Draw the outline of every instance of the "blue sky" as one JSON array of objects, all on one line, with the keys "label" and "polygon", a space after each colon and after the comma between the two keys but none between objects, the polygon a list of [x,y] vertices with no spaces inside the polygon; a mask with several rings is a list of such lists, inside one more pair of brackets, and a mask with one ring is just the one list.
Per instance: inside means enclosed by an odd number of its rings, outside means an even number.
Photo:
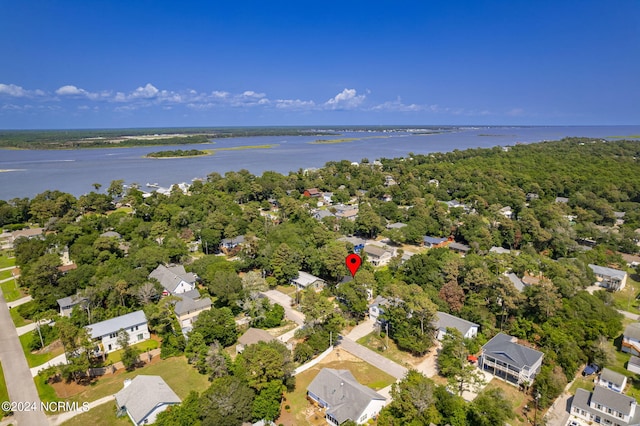
[{"label": "blue sky", "polygon": [[112,127],[370,124],[520,124],[561,125],[640,124],[640,2],[636,0],[596,1],[585,0],[421,1],[222,1],[193,2],[20,0],[0,2],[0,128],[89,128]]}]

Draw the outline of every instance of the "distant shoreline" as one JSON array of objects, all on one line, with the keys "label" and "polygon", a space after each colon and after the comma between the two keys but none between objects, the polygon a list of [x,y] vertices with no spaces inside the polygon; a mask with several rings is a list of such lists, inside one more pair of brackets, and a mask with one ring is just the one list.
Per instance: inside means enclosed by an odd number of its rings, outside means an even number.
[{"label": "distant shoreline", "polygon": [[[149,155],[155,153],[150,153],[142,157],[144,158],[156,160],[169,159],[194,158],[210,156],[215,154],[219,151],[237,151],[241,150],[264,149],[269,149],[277,147],[280,144],[267,144],[263,145],[252,145],[232,147],[227,147],[211,149],[201,150],[202,154],[191,155],[171,156],[155,156]],[[160,153],[165,151],[159,151]]]}]

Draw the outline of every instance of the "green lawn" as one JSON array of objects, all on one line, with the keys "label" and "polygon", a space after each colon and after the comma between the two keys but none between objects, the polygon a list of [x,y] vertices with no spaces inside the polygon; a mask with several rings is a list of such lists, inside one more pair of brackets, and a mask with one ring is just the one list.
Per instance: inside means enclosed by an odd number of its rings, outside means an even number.
[{"label": "green lawn", "polygon": [[640,302],[637,298],[640,294],[640,283],[631,278],[633,274],[628,275],[627,283],[624,289],[620,291],[611,293],[614,301],[615,306],[619,309],[625,310],[633,313],[640,314]]},{"label": "green lawn", "polygon": [[28,324],[34,322],[26,319],[21,316],[18,309],[17,308],[13,308],[9,311],[12,319],[14,323],[15,327],[21,327]]},{"label": "green lawn", "polygon": [[196,369],[188,364],[185,357],[173,357],[127,372],[120,370],[115,374],[106,374],[90,384],[83,387],[81,391],[77,392],[78,388],[74,386],[69,389],[75,393],[71,395],[59,395],[51,385],[44,383],[40,377],[36,378],[37,389],[42,400],[50,401],[61,400],[76,401],[80,403],[93,401],[106,396],[114,394],[121,390],[125,379],[131,379],[138,375],[160,375],[180,398],[184,399],[191,390],[202,392],[210,385],[207,377],[198,373]]},{"label": "green lawn", "polygon": [[295,286],[291,285],[284,286],[280,285],[276,286],[276,290],[288,295],[293,298],[295,298],[295,294],[296,290]]},{"label": "green lawn", "polygon": [[64,426],[83,426],[87,425],[98,426],[129,426],[132,424],[128,416],[116,417],[116,405],[114,401],[111,401],[96,407],[85,413],[83,413],[62,424]]},{"label": "green lawn", "polygon": [[16,280],[11,280],[6,282],[0,283],[0,289],[1,289],[5,299],[5,301],[9,302],[17,300],[25,295],[20,291],[20,288],[16,289]]},{"label": "green lawn", "polygon": [[577,390],[575,389],[582,388],[590,391],[594,389],[595,384],[594,383],[594,375],[589,377],[577,377],[574,381],[569,390],[569,394],[570,392],[573,396]]},{"label": "green lawn", "polygon": [[64,351],[62,347],[57,348],[51,352],[48,352],[40,354],[35,354],[30,352],[29,347],[31,342],[33,338],[33,333],[29,332],[19,337],[20,341],[28,363],[29,367],[35,367],[40,365],[54,358],[59,355],[61,355]]},{"label": "green lawn", "polygon": [[[159,342],[156,340],[150,339],[131,346],[139,350],[141,354],[147,351],[148,349],[151,350],[155,349],[159,347]],[[107,355],[107,363],[112,363],[114,364],[122,360],[122,356],[123,350],[117,350]]]},{"label": "green lawn", "polygon": [[[0,363],[0,402],[7,401],[9,401],[9,398],[7,389],[2,368],[2,366]],[[0,420],[4,415],[4,411],[0,409]]]},{"label": "green lawn", "polygon": [[8,267],[15,266],[15,258],[13,257],[9,258],[7,255],[7,252],[2,252],[2,254],[0,254],[0,269],[2,269]]},{"label": "green lawn", "polygon": [[4,270],[0,271],[0,280],[5,280],[3,279],[11,278],[12,276],[12,270]]}]

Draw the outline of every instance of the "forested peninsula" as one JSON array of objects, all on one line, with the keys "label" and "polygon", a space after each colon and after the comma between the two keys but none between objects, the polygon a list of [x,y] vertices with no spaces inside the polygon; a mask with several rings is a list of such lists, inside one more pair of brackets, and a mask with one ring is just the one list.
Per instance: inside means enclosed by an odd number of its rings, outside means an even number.
[{"label": "forested peninsula", "polygon": [[[246,170],[209,174],[206,179],[160,194],[118,180],[79,197],[51,190],[33,197],[0,201],[0,225],[9,233],[18,231],[12,250],[20,274],[16,284],[1,288],[14,299],[29,294],[34,300],[11,310],[16,325],[52,317],[56,325],[43,325],[27,337],[40,356],[58,344],[67,354],[68,364],[49,368],[37,378],[40,392],[66,401],[60,390],[64,380],[95,389],[105,386],[100,378],[89,386],[84,373],[90,367],[109,367],[109,358],[86,356],[93,344],[83,331],[89,324],[142,310],[160,347],[162,364],[171,372],[181,362],[183,376],[206,378],[183,402],[158,416],[158,425],[189,423],[227,424],[287,418],[290,424],[306,424],[310,405],[306,398],[311,371],[294,375],[294,370],[334,345],[345,355],[345,343],[364,346],[411,371],[391,389],[392,401],[378,414],[378,424],[525,425],[537,420],[588,362],[636,379],[625,367],[630,355],[620,350],[621,332],[630,322],[618,310],[639,314],[640,270],[629,261],[640,251],[640,142],[568,137],[560,141],[389,158],[328,162],[322,169],[254,175]],[[516,379],[513,385],[495,378],[487,385],[472,364],[484,346],[502,332],[543,359],[533,379]],[[210,308],[198,316],[186,332],[179,321],[181,299],[164,288],[153,273],[164,265],[176,265],[197,276],[194,286]],[[447,329],[433,372],[422,371],[424,361],[435,354],[438,315],[448,314],[476,325],[479,332],[470,339]],[[263,341],[238,349],[238,339],[248,326],[268,331],[273,337],[291,331],[291,351],[278,340]],[[395,382],[395,378],[361,360],[358,380],[377,390]],[[381,307],[379,327],[356,342],[347,338],[349,332],[371,314],[373,305]],[[614,269],[625,276],[626,286],[610,286],[596,275],[597,267]],[[352,280],[345,266],[345,257],[356,250],[363,257],[363,265]],[[64,318],[57,316],[60,298],[77,297],[82,301]],[[288,294],[293,302],[284,307],[263,296],[268,289]],[[284,319],[284,309],[300,311],[304,327]],[[126,368],[146,371],[130,353],[123,352]],[[461,395],[476,390],[481,393],[469,403]],[[589,378],[571,388],[594,386]],[[343,355],[340,366],[356,362]],[[301,276],[310,287],[301,288]]]}]

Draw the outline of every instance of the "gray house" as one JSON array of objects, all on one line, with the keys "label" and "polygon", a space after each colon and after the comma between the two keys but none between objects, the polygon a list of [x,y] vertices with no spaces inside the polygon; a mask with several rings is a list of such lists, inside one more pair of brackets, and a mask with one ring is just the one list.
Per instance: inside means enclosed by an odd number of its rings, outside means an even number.
[{"label": "gray house", "polygon": [[109,353],[120,349],[117,339],[119,331],[123,330],[129,334],[129,344],[135,344],[149,339],[150,335],[147,324],[145,313],[141,310],[90,325],[86,327],[88,330],[91,338],[99,344],[100,349],[99,353]]},{"label": "gray house", "polygon": [[479,325],[444,312],[437,312],[436,319],[433,324],[436,331],[436,338],[441,341],[446,334],[447,328],[453,328],[458,330],[464,338],[472,338],[476,336],[478,332]]},{"label": "gray house", "polygon": [[351,419],[358,424],[363,424],[377,415],[386,404],[386,398],[369,388],[359,383],[349,370],[339,370],[323,368],[309,385],[307,389],[307,397],[325,409],[325,419],[329,424],[337,426]]},{"label": "gray house", "polygon": [[481,369],[489,372],[495,376],[508,382],[517,385],[521,384],[525,382],[532,383],[536,375],[540,370],[544,354],[541,352],[517,343],[517,338],[501,333],[500,332],[482,347],[482,351],[479,363]]},{"label": "gray house", "polygon": [[578,388],[572,401],[570,412],[571,414],[588,423],[624,426],[640,425],[640,412],[637,408],[637,403],[635,398],[623,395],[601,386],[595,386],[593,392],[590,392],[585,389]]},{"label": "gray house", "polygon": [[160,376],[138,375],[132,380],[125,380],[124,388],[115,394],[115,398],[117,406],[117,416],[120,417],[126,414],[135,425],[150,424],[154,423],[158,414],[167,409],[169,406],[181,403],[181,400]]},{"label": "gray house", "polygon": [[150,273],[149,277],[157,280],[161,284],[164,289],[163,295],[176,295],[190,291],[196,288],[196,284],[197,276],[193,273],[187,273],[183,265],[173,265],[167,266],[163,265],[159,265],[155,270]]},{"label": "gray house", "polygon": [[320,291],[324,286],[325,282],[320,278],[308,273],[302,271],[298,271],[298,276],[291,280],[291,284],[295,285],[298,289],[303,290],[310,287],[315,289],[316,291]]},{"label": "gray house", "polygon": [[625,287],[627,278],[627,273],[624,271],[592,264],[588,265],[596,277],[598,285],[612,291],[617,291],[621,290]]},{"label": "gray house", "polygon": [[65,297],[57,300],[59,307],[60,311],[60,315],[64,317],[70,317],[72,311],[75,306],[80,304],[88,299],[77,294],[71,296]]},{"label": "gray house", "polygon": [[625,387],[627,383],[627,378],[625,375],[616,372],[607,368],[603,368],[599,376],[596,381],[596,385],[602,386],[619,393],[623,393]]}]

